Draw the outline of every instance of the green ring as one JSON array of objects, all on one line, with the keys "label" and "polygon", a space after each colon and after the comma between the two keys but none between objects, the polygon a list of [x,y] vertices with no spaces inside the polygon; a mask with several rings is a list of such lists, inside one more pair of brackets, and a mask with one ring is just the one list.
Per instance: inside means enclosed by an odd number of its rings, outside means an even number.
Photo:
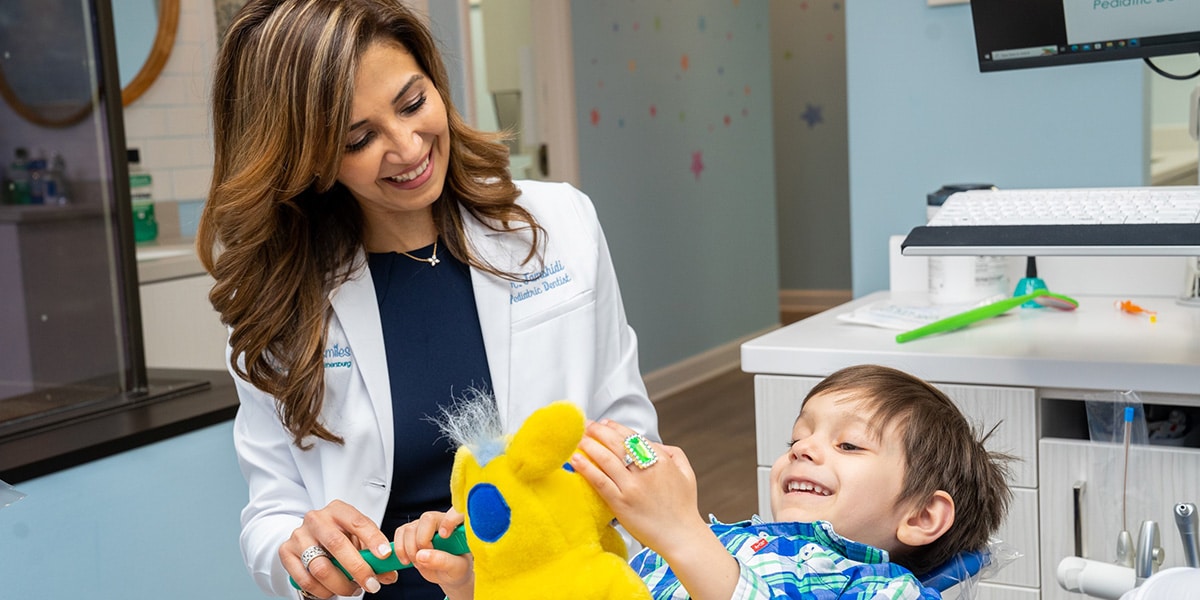
[{"label": "green ring", "polygon": [[641,469],[645,469],[653,465],[657,462],[658,458],[656,453],[646,438],[638,433],[625,438],[624,443],[628,457],[632,459],[632,464],[636,464]]}]

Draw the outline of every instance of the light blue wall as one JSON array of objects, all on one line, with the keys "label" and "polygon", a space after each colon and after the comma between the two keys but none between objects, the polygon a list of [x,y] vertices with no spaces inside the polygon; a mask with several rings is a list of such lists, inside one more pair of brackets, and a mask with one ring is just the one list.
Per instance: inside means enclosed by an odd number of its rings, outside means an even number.
[{"label": "light blue wall", "polygon": [[238,547],[239,513],[247,498],[247,489],[238,470],[232,442],[231,421],[16,485],[28,497],[0,511],[0,598],[16,600],[50,599],[197,600],[263,599],[243,565]]},{"label": "light blue wall", "polygon": [[1145,84],[1141,62],[1129,61],[982,74],[978,73],[969,5],[929,7],[924,0],[857,0],[846,4],[852,269],[854,295],[859,296],[888,287],[887,236],[906,233],[925,221],[925,194],[951,182],[988,182],[1004,187],[1053,187],[1141,185],[1148,181]]},{"label": "light blue wall", "polygon": [[638,332],[642,370],[653,371],[778,323],[778,256],[775,209],[768,4],[766,0],[627,1],[576,0],[571,5],[582,188],[594,201],[608,238],[630,322]]}]

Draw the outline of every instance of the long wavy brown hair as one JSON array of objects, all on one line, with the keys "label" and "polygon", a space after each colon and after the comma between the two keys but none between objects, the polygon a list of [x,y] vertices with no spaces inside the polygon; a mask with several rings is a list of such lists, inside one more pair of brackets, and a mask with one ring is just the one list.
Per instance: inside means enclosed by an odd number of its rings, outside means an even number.
[{"label": "long wavy brown hair", "polygon": [[235,373],[275,398],[277,414],[299,448],[308,448],[308,436],[341,444],[342,440],[320,421],[324,392],[323,352],[331,310],[330,293],[365,265],[359,259],[364,228],[362,212],[347,189],[336,181],[349,123],[356,70],[363,52],[375,41],[394,40],[403,45],[434,84],[447,108],[450,136],[448,171],[443,194],[433,205],[433,217],[444,247],[461,261],[506,279],[517,279],[473,254],[464,233],[462,209],[497,231],[529,230],[531,242],[525,263],[537,256],[546,234],[530,213],[515,203],[519,191],[510,178],[503,134],[485,133],[469,127],[453,107],[446,70],[427,25],[398,0],[250,0],[234,18],[221,45],[215,66],[212,103],[215,162],[209,195],[199,222],[196,244],[201,261],[216,282],[208,298],[230,330],[231,366]]}]

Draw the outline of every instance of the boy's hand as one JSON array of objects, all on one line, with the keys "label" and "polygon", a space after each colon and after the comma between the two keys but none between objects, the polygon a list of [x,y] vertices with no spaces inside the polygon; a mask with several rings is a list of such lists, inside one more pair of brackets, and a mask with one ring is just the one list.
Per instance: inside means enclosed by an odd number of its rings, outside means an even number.
[{"label": "boy's hand", "polygon": [[463,516],[452,509],[445,513],[432,511],[424,513],[419,519],[402,526],[395,531],[394,546],[397,557],[403,564],[412,564],[426,580],[439,585],[450,600],[470,600],[473,596],[474,577],[472,556],[468,554],[460,556],[434,549],[432,543],[433,536],[448,537],[454,529],[465,521]]},{"label": "boy's hand", "polygon": [[579,451],[571,459],[573,468],[585,478],[605,501],[623,526],[642,543],[665,556],[686,548],[698,536],[706,538],[712,535],[697,508],[697,489],[694,471],[681,448],[649,442],[659,457],[656,463],[644,469],[635,464],[625,465],[625,439],[637,433],[621,425],[607,420],[588,424],[585,435],[579,445]]}]

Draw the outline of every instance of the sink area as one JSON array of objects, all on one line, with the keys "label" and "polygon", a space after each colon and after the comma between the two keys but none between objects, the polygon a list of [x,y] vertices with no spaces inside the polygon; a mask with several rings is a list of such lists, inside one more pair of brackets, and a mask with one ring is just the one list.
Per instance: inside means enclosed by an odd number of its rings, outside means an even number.
[{"label": "sink area", "polygon": [[190,247],[148,247],[142,248],[140,247],[136,250],[138,262],[150,261],[155,260],[174,257],[193,255],[195,251]]},{"label": "sink area", "polygon": [[205,274],[192,241],[187,239],[174,238],[166,241],[161,240],[136,246],[137,268],[140,284],[171,280]]}]

